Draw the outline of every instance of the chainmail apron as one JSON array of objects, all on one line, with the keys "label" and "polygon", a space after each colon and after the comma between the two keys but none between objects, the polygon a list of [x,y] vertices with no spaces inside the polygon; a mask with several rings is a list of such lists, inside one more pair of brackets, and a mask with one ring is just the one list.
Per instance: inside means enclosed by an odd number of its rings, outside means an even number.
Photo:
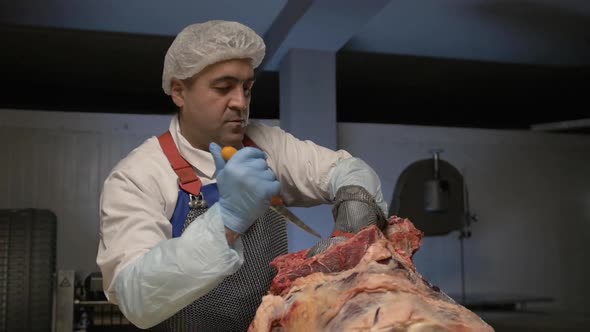
[{"label": "chainmail apron", "polygon": [[[194,332],[214,332],[218,331],[239,332],[246,331],[254,317],[263,297],[267,292],[277,271],[269,263],[276,257],[287,253],[288,249],[286,220],[281,215],[272,209],[268,209],[266,213],[256,221],[241,238],[244,246],[244,263],[240,269],[232,275],[227,277],[216,287],[211,291],[154,328],[153,331],[179,332],[189,331]],[[191,208],[184,225],[184,229],[200,215],[208,210],[205,208]]]}]

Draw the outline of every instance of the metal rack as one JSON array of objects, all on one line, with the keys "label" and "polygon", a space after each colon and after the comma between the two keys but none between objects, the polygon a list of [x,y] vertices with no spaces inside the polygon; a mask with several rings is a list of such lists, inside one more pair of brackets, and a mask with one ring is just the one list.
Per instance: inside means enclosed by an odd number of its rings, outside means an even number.
[{"label": "metal rack", "polygon": [[115,330],[119,331],[124,330],[134,331],[138,330],[126,319],[117,306],[107,301],[86,301],[74,300],[74,319],[76,323],[74,327],[76,331],[110,331]]},{"label": "metal rack", "polygon": [[59,271],[57,281],[55,325],[56,331],[66,331],[85,332],[106,331],[110,332],[117,331],[141,331],[127,320],[121,312],[118,306],[107,301],[102,292],[102,280],[99,274],[95,273],[88,276],[83,284],[80,280],[76,280],[74,271]]}]

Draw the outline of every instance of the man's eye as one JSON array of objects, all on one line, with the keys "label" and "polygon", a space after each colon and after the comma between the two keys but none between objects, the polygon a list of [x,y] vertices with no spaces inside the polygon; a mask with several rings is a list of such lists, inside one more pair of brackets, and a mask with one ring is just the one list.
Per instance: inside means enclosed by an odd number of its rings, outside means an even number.
[{"label": "man's eye", "polygon": [[244,93],[246,96],[250,96],[251,95],[252,87],[244,87]]},{"label": "man's eye", "polygon": [[226,93],[230,91],[233,88],[225,86],[223,87],[215,87],[213,88],[217,90],[217,91]]}]

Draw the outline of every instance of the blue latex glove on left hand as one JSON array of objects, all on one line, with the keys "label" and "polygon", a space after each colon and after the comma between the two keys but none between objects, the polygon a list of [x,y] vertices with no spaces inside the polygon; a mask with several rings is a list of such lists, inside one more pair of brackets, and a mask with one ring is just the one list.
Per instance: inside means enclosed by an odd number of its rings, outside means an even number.
[{"label": "blue latex glove on left hand", "polygon": [[238,233],[244,234],[257,218],[263,215],[270,205],[271,197],[279,194],[280,185],[275,176],[268,166],[265,153],[259,149],[251,147],[245,147],[237,151],[231,159],[226,162],[221,155],[221,147],[215,143],[211,143],[209,147],[214,159],[217,170],[217,184],[220,196],[219,200],[221,215],[225,226]]}]

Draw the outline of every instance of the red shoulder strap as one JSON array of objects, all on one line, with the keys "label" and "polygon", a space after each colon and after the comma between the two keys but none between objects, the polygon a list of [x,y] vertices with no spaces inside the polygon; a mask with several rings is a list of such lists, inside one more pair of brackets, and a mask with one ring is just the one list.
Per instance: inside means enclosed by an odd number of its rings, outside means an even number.
[{"label": "red shoulder strap", "polygon": [[181,156],[174,142],[170,132],[166,131],[165,133],[158,137],[159,142],[172,167],[178,176],[179,184],[181,188],[195,196],[198,196],[201,190],[202,183],[193,170],[191,165]]},{"label": "red shoulder strap", "polygon": [[243,142],[242,142],[244,146],[246,146],[258,148],[258,146],[246,135],[244,135]]},{"label": "red shoulder strap", "polygon": [[[166,131],[165,133],[158,137],[159,142],[166,156],[175,172],[178,176],[180,187],[192,195],[197,196],[200,194],[202,183],[193,170],[191,165],[182,157],[171,135],[170,131]],[[245,146],[258,147],[248,136],[244,135],[243,144]]]}]

